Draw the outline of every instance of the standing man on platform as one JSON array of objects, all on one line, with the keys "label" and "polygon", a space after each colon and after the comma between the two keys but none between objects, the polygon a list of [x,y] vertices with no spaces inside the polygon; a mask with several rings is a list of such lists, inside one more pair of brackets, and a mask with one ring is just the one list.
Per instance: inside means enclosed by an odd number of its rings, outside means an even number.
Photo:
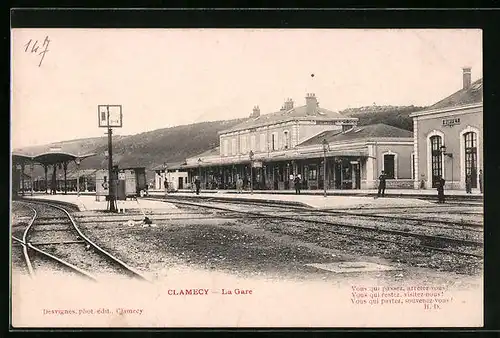
[{"label": "standing man on platform", "polygon": [[301,185],[300,178],[297,174],[294,179],[295,191],[296,194],[300,194]]},{"label": "standing man on platform", "polygon": [[168,194],[168,181],[166,177],[164,181],[165,196],[169,195]]},{"label": "standing man on platform", "polygon": [[195,180],[196,194],[197,195],[199,195],[200,191],[200,187],[201,183],[199,177],[197,176]]},{"label": "standing man on platform", "polygon": [[466,174],[466,193],[468,194],[472,192],[472,179],[471,174]]},{"label": "standing man on platform", "polygon": [[379,181],[378,192],[377,197],[385,197],[386,179],[384,171],[382,171],[380,176],[379,177]]},{"label": "standing man on platform", "polygon": [[438,203],[445,203],[445,199],[444,192],[445,181],[444,178],[440,177],[439,178],[437,182],[438,199]]},{"label": "standing man on platform", "polygon": [[483,173],[481,168],[479,171],[479,182],[480,192],[482,195],[483,191]]}]

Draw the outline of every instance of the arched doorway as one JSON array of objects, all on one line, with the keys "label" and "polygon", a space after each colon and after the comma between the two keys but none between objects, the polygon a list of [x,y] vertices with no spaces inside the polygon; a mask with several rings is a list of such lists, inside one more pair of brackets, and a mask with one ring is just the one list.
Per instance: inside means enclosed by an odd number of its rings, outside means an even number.
[{"label": "arched doorway", "polygon": [[430,157],[431,155],[431,166],[432,184],[432,188],[436,188],[438,180],[442,177],[443,173],[443,165],[441,148],[442,144],[442,137],[438,135],[433,135],[435,136],[430,137],[431,152]]},{"label": "arched doorway", "polygon": [[465,144],[464,150],[465,152],[464,157],[465,163],[464,167],[465,173],[464,172],[466,179],[469,174],[471,176],[471,180],[472,188],[477,188],[477,161],[477,133],[472,131],[466,133],[463,135],[464,139],[464,146]]}]

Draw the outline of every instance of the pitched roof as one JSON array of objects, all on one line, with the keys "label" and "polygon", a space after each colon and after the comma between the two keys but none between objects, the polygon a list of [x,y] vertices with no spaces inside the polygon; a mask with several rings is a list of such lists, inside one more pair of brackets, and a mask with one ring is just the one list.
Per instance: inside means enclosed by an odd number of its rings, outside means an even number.
[{"label": "pitched roof", "polygon": [[287,111],[280,111],[272,113],[260,115],[258,118],[250,118],[243,122],[234,126],[229,129],[221,131],[220,133],[224,133],[263,126],[275,123],[293,120],[307,119],[314,117],[316,120],[341,119],[345,118],[354,119],[321,107],[316,107],[314,115],[308,115],[306,105],[302,106],[295,107]]},{"label": "pitched roof", "polygon": [[467,89],[462,89],[443,99],[431,106],[426,109],[427,110],[439,109],[459,106],[483,102],[483,79],[481,78],[471,84],[471,86]]},{"label": "pitched roof", "polygon": [[325,139],[330,143],[359,139],[372,138],[413,138],[413,132],[392,126],[381,123],[363,126],[357,126],[345,132],[337,130],[332,130],[323,132],[299,144],[298,146],[306,146],[320,144]]},{"label": "pitched roof", "polygon": [[219,147],[212,148],[203,152],[204,153],[199,154],[195,156],[190,157],[190,158],[194,157],[198,157],[199,158],[209,156],[216,155],[220,154],[220,147],[218,146]]},{"label": "pitched roof", "polygon": [[[166,163],[167,167],[166,167],[167,169],[171,168],[175,168],[180,166],[184,164],[186,162],[184,161],[180,162],[168,162]],[[151,170],[156,171],[156,170],[160,170],[160,171],[164,169],[164,167],[163,163],[152,168]]]}]

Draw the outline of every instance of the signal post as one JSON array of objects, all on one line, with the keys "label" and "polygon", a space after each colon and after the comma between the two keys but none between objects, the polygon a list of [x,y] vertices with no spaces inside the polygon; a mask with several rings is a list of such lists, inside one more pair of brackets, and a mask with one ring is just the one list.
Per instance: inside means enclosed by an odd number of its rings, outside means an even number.
[{"label": "signal post", "polygon": [[112,147],[112,128],[122,128],[122,105],[98,105],[98,119],[100,128],[107,128],[108,142],[108,180],[109,182],[108,199],[109,212],[116,212],[118,211],[116,203],[116,196],[117,188],[116,190],[117,178],[113,170]]}]

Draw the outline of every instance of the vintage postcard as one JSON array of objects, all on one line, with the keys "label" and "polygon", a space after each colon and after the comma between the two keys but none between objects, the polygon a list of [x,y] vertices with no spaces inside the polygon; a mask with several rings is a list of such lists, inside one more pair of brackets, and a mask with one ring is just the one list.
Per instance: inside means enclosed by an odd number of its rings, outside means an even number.
[{"label": "vintage postcard", "polygon": [[482,30],[467,29],[14,29],[12,33],[11,142],[11,321],[13,328],[138,327],[142,328],[237,327],[330,327],[334,328],[419,327],[483,327],[483,119]]}]

